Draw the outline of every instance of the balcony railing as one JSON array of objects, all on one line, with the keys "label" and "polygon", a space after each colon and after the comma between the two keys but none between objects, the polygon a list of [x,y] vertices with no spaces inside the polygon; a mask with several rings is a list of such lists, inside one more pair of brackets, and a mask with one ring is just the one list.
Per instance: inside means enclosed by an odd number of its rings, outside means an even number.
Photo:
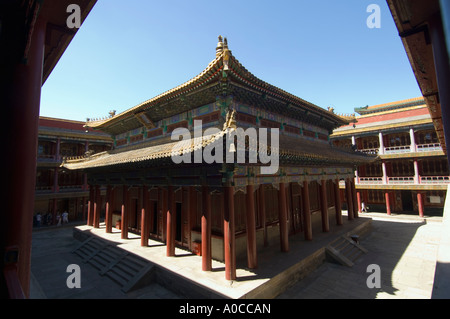
[{"label": "balcony railing", "polygon": [[359,150],[360,152],[370,155],[378,155],[379,149],[377,148],[373,148],[369,149],[363,149]]},{"label": "balcony railing", "polygon": [[388,184],[414,184],[414,176],[405,176],[401,177],[387,177],[387,180]]},{"label": "balcony railing", "polygon": [[60,185],[55,189],[54,185],[50,186],[36,186],[34,190],[38,193],[53,193],[66,192],[79,191],[86,190],[87,186],[84,184],[77,184],[75,185]]},{"label": "balcony railing", "polygon": [[420,176],[420,183],[423,184],[450,184],[450,176]]},{"label": "balcony railing", "polygon": [[[417,184],[450,184],[450,176],[419,176],[417,181],[414,176],[404,176],[402,177],[386,177],[387,184],[394,185]],[[357,184],[364,185],[378,185],[383,184],[383,177],[358,177]]]},{"label": "balcony railing", "polygon": [[383,184],[383,178],[381,177],[359,177],[358,180],[359,184]]},{"label": "balcony railing", "polygon": [[53,186],[36,186],[35,189],[38,192],[49,192],[53,191]]},{"label": "balcony railing", "polygon": [[83,190],[84,188],[84,184],[79,184],[77,185],[59,185],[59,191],[62,192],[74,191],[79,190]]},{"label": "balcony railing", "polygon": [[385,147],[384,149],[384,153],[387,154],[393,154],[402,153],[406,153],[411,151],[411,146],[409,145],[404,145],[402,146]]},{"label": "balcony railing", "polygon": [[[442,148],[440,143],[431,143],[429,144],[417,144],[413,150],[412,149],[411,145],[405,145],[389,147],[384,147],[384,154],[389,154],[408,153],[412,151],[415,152],[441,151],[442,151]],[[378,148],[372,148],[368,149],[359,149],[360,152],[371,155],[376,155],[380,154],[380,149]]]},{"label": "balcony railing", "polygon": [[421,144],[416,146],[417,152],[437,151],[442,151],[442,148],[440,143],[433,143],[429,144]]}]

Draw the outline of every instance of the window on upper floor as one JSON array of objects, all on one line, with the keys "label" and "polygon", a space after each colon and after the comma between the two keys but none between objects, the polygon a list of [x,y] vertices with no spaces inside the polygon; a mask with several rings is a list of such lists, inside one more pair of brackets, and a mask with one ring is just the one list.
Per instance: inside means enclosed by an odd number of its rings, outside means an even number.
[{"label": "window on upper floor", "polygon": [[420,145],[421,144],[430,144],[439,143],[439,140],[435,131],[433,130],[427,130],[425,131],[420,131],[416,133],[416,139],[417,139],[416,143]]},{"label": "window on upper floor", "polygon": [[410,145],[410,137],[409,133],[393,133],[395,134],[390,134],[388,137],[388,146],[390,147],[401,146],[405,146]]}]

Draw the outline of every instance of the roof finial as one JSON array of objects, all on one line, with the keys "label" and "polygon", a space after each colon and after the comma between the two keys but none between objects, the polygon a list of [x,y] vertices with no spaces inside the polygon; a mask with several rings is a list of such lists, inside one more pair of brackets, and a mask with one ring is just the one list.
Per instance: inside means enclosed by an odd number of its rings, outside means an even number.
[{"label": "roof finial", "polygon": [[218,39],[218,43],[216,49],[216,57],[218,57],[223,51],[223,49],[224,45],[223,40],[221,35],[219,35]]}]

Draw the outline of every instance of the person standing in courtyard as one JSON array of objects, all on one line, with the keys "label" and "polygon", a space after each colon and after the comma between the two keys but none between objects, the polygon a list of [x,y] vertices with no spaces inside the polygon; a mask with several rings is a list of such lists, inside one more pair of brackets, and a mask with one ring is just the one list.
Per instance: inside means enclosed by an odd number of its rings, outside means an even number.
[{"label": "person standing in courtyard", "polygon": [[367,208],[364,202],[362,202],[361,205],[361,212],[366,213],[367,213]]},{"label": "person standing in courtyard", "polygon": [[36,226],[39,227],[40,227],[41,223],[41,214],[38,212],[36,216]]},{"label": "person standing in courtyard", "polygon": [[62,222],[63,224],[67,224],[68,222],[68,212],[66,211],[64,211],[62,215]]}]

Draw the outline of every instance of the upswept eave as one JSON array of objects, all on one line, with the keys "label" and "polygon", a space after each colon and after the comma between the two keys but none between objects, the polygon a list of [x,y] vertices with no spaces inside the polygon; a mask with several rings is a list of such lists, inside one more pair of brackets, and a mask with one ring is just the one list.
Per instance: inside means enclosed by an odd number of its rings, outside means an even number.
[{"label": "upswept eave", "polygon": [[316,105],[298,97],[264,81],[260,79],[247,70],[232,54],[227,46],[222,50],[217,52],[216,57],[202,72],[188,81],[174,88],[160,94],[133,107],[116,115],[114,115],[101,119],[88,119],[85,126],[95,129],[107,131],[109,127],[116,125],[116,124],[134,117],[142,112],[151,111],[152,107],[163,104],[167,101],[182,97],[194,91],[215,83],[216,85],[227,82],[234,83],[240,82],[250,89],[277,100],[285,104],[287,108],[295,108],[302,109],[307,113],[317,114],[318,117],[326,119],[334,123],[336,127],[349,124],[353,119],[335,114],[332,109],[326,110]]},{"label": "upswept eave", "polygon": [[[241,140],[245,140],[245,133],[241,130],[236,130],[235,111],[229,111],[227,118],[222,130],[206,136],[194,137],[186,140],[166,143],[142,147],[135,149],[126,148],[111,150],[89,156],[73,158],[65,158],[60,166],[70,170],[89,169],[124,165],[133,163],[144,162],[148,163],[159,160],[165,160],[169,159],[174,155],[192,154],[197,150],[204,148],[234,132]],[[319,148],[316,142],[310,141],[304,138],[297,138],[286,136],[280,136],[279,147],[274,149],[270,144],[266,144],[266,147],[271,153],[276,152],[279,156],[280,163],[290,164],[315,165],[333,164],[342,165],[359,165],[375,161],[376,157],[353,151],[340,148],[333,147],[328,143],[323,143]],[[245,152],[258,152],[258,149],[245,148]],[[261,144],[254,143],[258,148]],[[249,142],[249,146],[254,144]]]}]

